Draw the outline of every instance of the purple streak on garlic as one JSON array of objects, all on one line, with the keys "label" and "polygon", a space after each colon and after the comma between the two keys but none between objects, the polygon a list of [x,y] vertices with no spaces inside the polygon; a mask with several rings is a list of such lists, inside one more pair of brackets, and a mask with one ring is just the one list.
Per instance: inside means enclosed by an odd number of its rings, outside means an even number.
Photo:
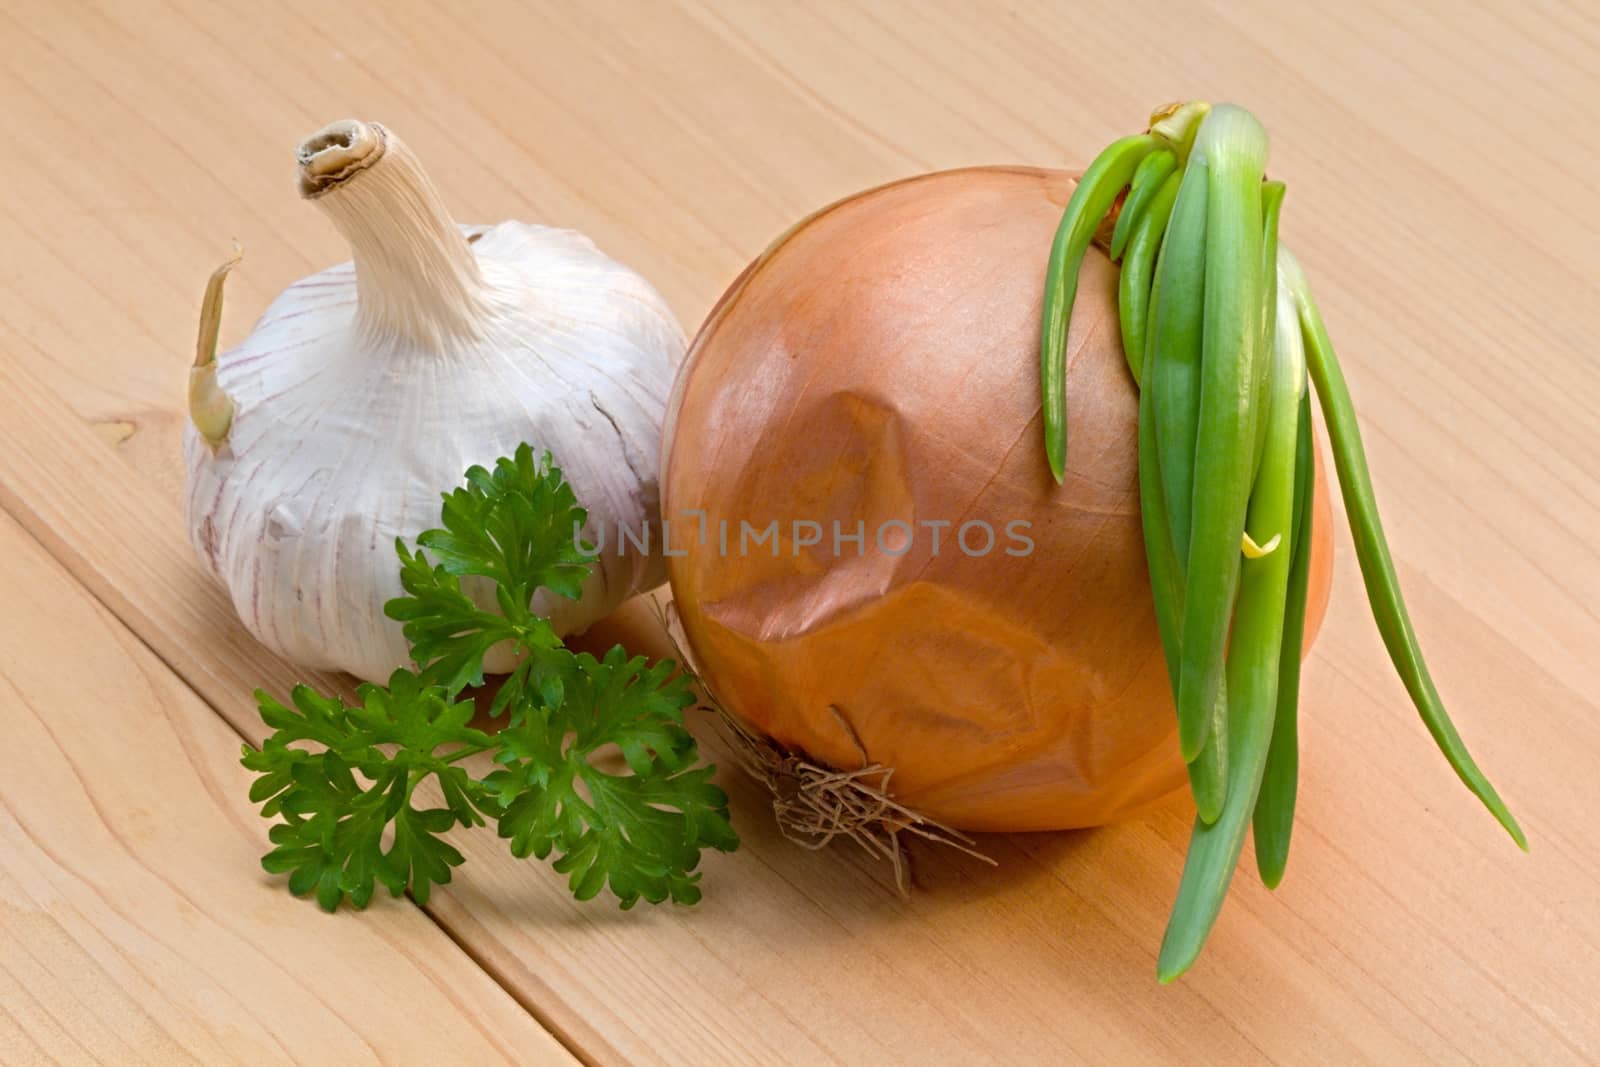
[{"label": "purple streak on garlic", "polygon": [[[654,287],[576,232],[514,222],[457,228],[404,142],[379,125],[344,120],[316,133],[299,147],[300,187],[350,242],[354,259],[294,284],[271,304],[246,342],[212,359],[222,273],[208,290],[199,357],[190,378],[191,423],[186,432],[186,515],[192,541],[206,565],[227,587],[243,623],[265,644],[296,663],[382,680],[409,660],[400,625],[382,614],[385,601],[402,593],[393,544],[439,523],[440,496],[473,464],[487,465],[524,442],[551,453],[589,514],[588,539],[617,528],[655,531],[649,555],[608,544],[578,602],[539,592],[533,604],[562,634],[581,631],[634,593],[664,580],[658,522],[659,434],[671,382],[686,345],[682,330]],[[507,657],[490,655],[489,670],[509,670]],[[493,598],[471,589],[487,608]]]}]

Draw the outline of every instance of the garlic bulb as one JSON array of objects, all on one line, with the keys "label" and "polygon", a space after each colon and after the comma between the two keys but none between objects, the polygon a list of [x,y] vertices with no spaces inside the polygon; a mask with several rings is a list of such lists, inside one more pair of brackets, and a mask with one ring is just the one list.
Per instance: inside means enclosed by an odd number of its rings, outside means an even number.
[{"label": "garlic bulb", "polygon": [[[488,464],[525,442],[551,453],[589,514],[588,539],[611,535],[579,601],[537,594],[534,605],[562,634],[581,630],[633,593],[663,581],[656,474],[665,404],[686,339],[660,295],[640,276],[609,258],[577,232],[515,222],[456,228],[410,150],[382,126],[343,120],[313,135],[299,147],[300,193],[323,210],[352,246],[354,259],[295,283],[272,303],[245,343],[213,359],[223,266],[208,289],[197,362],[190,381],[191,424],[186,431],[186,515],[192,541],[207,567],[225,584],[244,623],[259,639],[294,662],[380,680],[409,660],[400,625],[382,614],[385,601],[402,593],[393,543],[439,523],[440,493],[458,485],[470,464]],[[637,551],[637,534],[654,531],[647,551]],[[491,656],[490,670],[510,669]]]}]

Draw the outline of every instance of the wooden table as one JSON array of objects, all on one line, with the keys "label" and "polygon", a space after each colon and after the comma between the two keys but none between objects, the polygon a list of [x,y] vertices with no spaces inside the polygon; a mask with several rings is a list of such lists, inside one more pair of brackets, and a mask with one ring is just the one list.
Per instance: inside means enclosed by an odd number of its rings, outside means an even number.
[{"label": "wooden table", "polygon": [[[0,998],[0,1060],[681,1063],[1589,1062],[1600,1060],[1600,708],[1593,693],[1600,659],[1600,359],[1600,154],[1594,132],[1600,17],[1583,1],[1303,5],[1263,0],[1204,6],[1136,0],[1093,5],[945,2],[463,4],[114,0],[8,0],[0,6]],[[293,195],[291,150],[300,136],[339,116],[378,118],[404,133],[464,221],[522,218],[576,226],[656,281],[689,325],[764,242],[809,209],[851,190],[924,169],[993,161],[1074,165],[1175,95],[1237,100],[1257,110],[1274,136],[1273,174],[1290,182],[1284,233],[1312,272],[1352,380],[1402,579],[1456,721],[1525,824],[1534,849],[1519,855],[1439,760],[1384,659],[1343,534],[1332,612],[1306,675],[1301,817],[1289,878],[1275,894],[1242,872],[1201,964],[1173,988],[1154,984],[1154,956],[1180,868],[1190,815],[1182,802],[1102,832],[989,838],[993,870],[954,853],[918,853],[918,890],[901,900],[884,868],[847,846],[811,854],[778,836],[756,786],[726,774],[744,847],[708,862],[703,905],[630,911],[574,903],[553,871],[511,858],[488,833],[456,835],[470,862],[424,909],[386,897],[365,913],[323,914],[258,869],[267,829],[248,803],[238,744],[262,734],[249,692],[306,677],[254,645],[190,556],[179,511],[181,402],[202,282],[237,235],[249,253],[230,286],[226,343],[289,281],[347,256],[331,227]]]}]

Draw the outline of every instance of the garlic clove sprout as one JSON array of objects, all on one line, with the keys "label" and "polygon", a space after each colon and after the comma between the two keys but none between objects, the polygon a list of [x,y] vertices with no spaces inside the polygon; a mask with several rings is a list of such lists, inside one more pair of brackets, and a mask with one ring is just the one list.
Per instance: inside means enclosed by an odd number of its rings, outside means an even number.
[{"label": "garlic clove sprout", "polygon": [[[515,222],[458,228],[412,153],[392,132],[377,124],[344,120],[313,134],[298,149],[300,193],[326,214],[352,246],[353,259],[294,284],[271,304],[246,342],[212,358],[224,267],[209,286],[199,354],[190,382],[191,423],[186,436],[186,513],[192,541],[207,567],[225,584],[243,621],[259,639],[295,662],[381,680],[409,657],[398,623],[383,616],[383,604],[401,592],[393,543],[437,524],[440,493],[457,485],[464,469],[511,453],[523,441],[552,454],[590,516],[583,535],[604,549],[579,601],[536,594],[535,606],[562,634],[582,630],[634,593],[664,579],[656,470],[666,400],[685,346],[683,332],[655,288],[576,232]],[[502,656],[489,669],[510,668]]]},{"label": "garlic clove sprout", "polygon": [[235,407],[231,398],[218,385],[215,352],[220,326],[223,287],[226,277],[242,258],[242,250],[235,241],[233,255],[214,271],[208,282],[202,304],[196,359],[189,376],[188,401],[192,424],[208,444],[214,447],[224,443],[231,425]]}]

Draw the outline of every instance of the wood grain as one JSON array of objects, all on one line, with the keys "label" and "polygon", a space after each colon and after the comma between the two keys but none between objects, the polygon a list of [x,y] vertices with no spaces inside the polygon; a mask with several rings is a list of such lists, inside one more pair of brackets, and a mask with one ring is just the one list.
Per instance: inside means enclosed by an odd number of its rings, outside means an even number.
[{"label": "wood grain", "polygon": [[264,827],[245,796],[250,776],[237,762],[239,737],[8,516],[0,516],[0,583],[8,593],[0,635],[0,917],[0,1060],[133,1063],[336,1062],[426,1062],[458,1058],[513,1063],[572,1063],[571,1056],[429,920],[404,901],[383,904],[359,918],[326,918],[288,896],[253,863],[267,847]]},{"label": "wood grain", "polygon": [[[484,832],[457,835],[470,861],[423,915],[399,904],[328,920],[258,874],[245,813],[219,831],[238,839],[207,874],[218,924],[281,914],[287,943],[381,940],[440,924],[524,1008],[595,1062],[1593,1062],[1600,1058],[1600,862],[1590,813],[1600,807],[1600,707],[1591,684],[1600,653],[1600,422],[1593,338],[1600,334],[1600,159],[1586,111],[1600,93],[1600,18],[1577,0],[1389,5],[881,2],[524,4],[494,0],[451,11],[421,2],[253,5],[242,0],[3,0],[0,10],[0,503],[169,667],[143,656],[145,715],[179,708],[211,813],[243,795],[227,745],[206,748],[203,703],[253,737],[252,685],[283,689],[297,673],[255,647],[189,558],[177,502],[182,387],[202,281],[238,234],[248,257],[230,284],[226,340],[288,282],[347,254],[292,190],[290,149],[303,133],[349,113],[401,129],[464,221],[517,217],[576,226],[652,278],[692,325],[746,260],[795,218],[837,195],[923,169],[993,161],[1073,166],[1174,95],[1234,99],[1257,110],[1274,136],[1273,173],[1289,183],[1283,231],[1311,275],[1350,377],[1403,582],[1423,641],[1463,735],[1529,830],[1533,854],[1517,855],[1430,749],[1374,634],[1344,537],[1332,608],[1305,680],[1301,817],[1286,884],[1271,895],[1242,871],[1203,961],[1176,987],[1153,986],[1154,953],[1181,864],[1189,814],[1179,805],[1101,832],[985,840],[999,868],[919,852],[917,893],[898,900],[884,872],[845,847],[810,854],[775,834],[757,788],[725,773],[746,847],[710,863],[701,907],[621,913],[572,903],[556,875],[510,857]],[[25,659],[37,688],[84,673],[81,648],[56,652],[12,622],[0,656]],[[0,1049],[55,1039],[16,979],[0,993]],[[192,1034],[230,1002],[193,987],[172,987],[169,1033]],[[435,948],[390,971],[422,985],[461,953],[434,929]],[[103,935],[141,982],[161,973],[125,926]],[[36,550],[5,584],[9,607],[25,576],[80,600]],[[132,867],[83,865],[83,881],[108,895],[137,882]],[[638,608],[611,632],[660,649]],[[106,740],[88,729],[58,749],[87,762]],[[207,971],[224,987],[256,973],[244,962]],[[347,1028],[395,1016],[352,1006]],[[170,851],[150,852],[157,873],[184,870]],[[307,1011],[305,1031],[341,1032]],[[0,939],[23,936],[6,911]]]}]

